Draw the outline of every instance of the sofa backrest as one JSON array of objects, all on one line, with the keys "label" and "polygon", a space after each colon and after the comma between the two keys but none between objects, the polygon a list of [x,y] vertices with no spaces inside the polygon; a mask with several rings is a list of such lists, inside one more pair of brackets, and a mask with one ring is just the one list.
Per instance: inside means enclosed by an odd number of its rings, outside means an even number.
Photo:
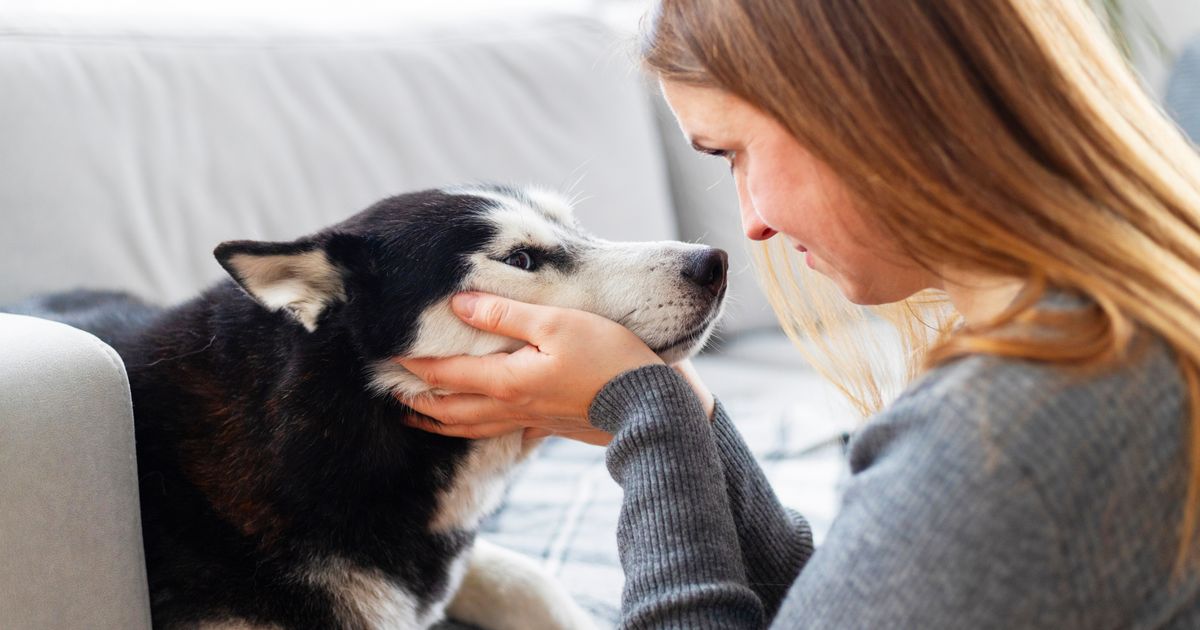
[{"label": "sofa backrest", "polygon": [[1175,119],[1181,128],[1197,146],[1200,146],[1200,35],[1190,40],[1181,51],[1169,76],[1164,99],[1164,107]]},{"label": "sofa backrest", "polygon": [[26,25],[9,21],[0,32],[0,137],[0,217],[0,303],[35,293],[81,286],[126,289],[163,302],[184,299],[224,274],[210,255],[215,244],[228,239],[291,239],[339,220],[386,195],[467,181],[534,182],[582,196],[577,207],[584,226],[606,238],[650,240],[677,237],[668,183],[651,102],[619,39],[598,22],[576,16],[538,14],[454,23],[381,24],[361,32],[273,27],[168,25],[149,29],[79,22]]}]

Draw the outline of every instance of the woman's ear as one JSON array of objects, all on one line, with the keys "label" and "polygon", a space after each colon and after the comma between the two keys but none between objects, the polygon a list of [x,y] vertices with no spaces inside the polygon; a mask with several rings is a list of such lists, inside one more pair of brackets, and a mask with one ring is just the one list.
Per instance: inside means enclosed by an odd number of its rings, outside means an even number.
[{"label": "woman's ear", "polygon": [[346,300],[345,270],[333,261],[322,244],[312,239],[303,239],[292,242],[231,241],[221,243],[214,251],[214,255],[221,265],[245,291],[271,312],[285,309],[310,332],[315,331],[320,316],[330,304]]}]

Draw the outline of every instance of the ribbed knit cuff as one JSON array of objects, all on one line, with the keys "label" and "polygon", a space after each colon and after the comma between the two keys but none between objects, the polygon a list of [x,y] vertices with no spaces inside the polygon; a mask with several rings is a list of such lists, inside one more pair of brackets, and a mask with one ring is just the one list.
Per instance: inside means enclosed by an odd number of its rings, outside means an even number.
[{"label": "ribbed knit cuff", "polygon": [[772,617],[814,549],[810,526],[802,516],[782,506],[757,461],[730,419],[721,401],[717,398],[713,421],[715,443],[723,469],[730,506],[737,530],[749,584],[762,601],[768,618]]},{"label": "ribbed knit cuff", "polygon": [[588,411],[591,424],[614,435],[606,453],[606,467],[624,492],[617,532],[619,552],[626,579],[622,600],[622,628],[734,629],[762,627],[764,616],[762,602],[747,584],[746,571],[737,544],[739,539],[724,491],[721,465],[710,424],[698,400],[685,380],[666,365],[640,367],[617,376],[601,390]]},{"label": "ribbed knit cuff", "polygon": [[[641,412],[648,412],[651,418],[673,417],[679,414],[690,414],[693,410],[700,416],[705,415],[700,402],[684,378],[668,366],[660,364],[644,366],[623,372],[608,382],[596,396],[589,407],[588,416],[589,422],[595,427],[614,434],[622,427],[627,419]],[[664,407],[671,410],[669,414],[655,413]]]}]

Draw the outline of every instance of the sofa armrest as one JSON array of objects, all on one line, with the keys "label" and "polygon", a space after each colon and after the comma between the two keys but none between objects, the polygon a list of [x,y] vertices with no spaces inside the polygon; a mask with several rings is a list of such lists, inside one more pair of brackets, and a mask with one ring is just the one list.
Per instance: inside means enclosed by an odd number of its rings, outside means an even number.
[{"label": "sofa armrest", "polygon": [[150,628],[150,620],[141,534],[131,400],[125,369],[117,353],[90,334],[56,322],[0,313],[0,533],[0,626],[13,629]]}]

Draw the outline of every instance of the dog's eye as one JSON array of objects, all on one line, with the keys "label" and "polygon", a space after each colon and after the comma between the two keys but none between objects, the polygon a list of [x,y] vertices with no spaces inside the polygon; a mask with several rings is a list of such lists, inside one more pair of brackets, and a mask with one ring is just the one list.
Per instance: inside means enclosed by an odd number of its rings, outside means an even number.
[{"label": "dog's eye", "polygon": [[504,261],[507,264],[528,271],[533,271],[536,266],[536,263],[532,255],[527,250],[519,250],[509,255]]}]

